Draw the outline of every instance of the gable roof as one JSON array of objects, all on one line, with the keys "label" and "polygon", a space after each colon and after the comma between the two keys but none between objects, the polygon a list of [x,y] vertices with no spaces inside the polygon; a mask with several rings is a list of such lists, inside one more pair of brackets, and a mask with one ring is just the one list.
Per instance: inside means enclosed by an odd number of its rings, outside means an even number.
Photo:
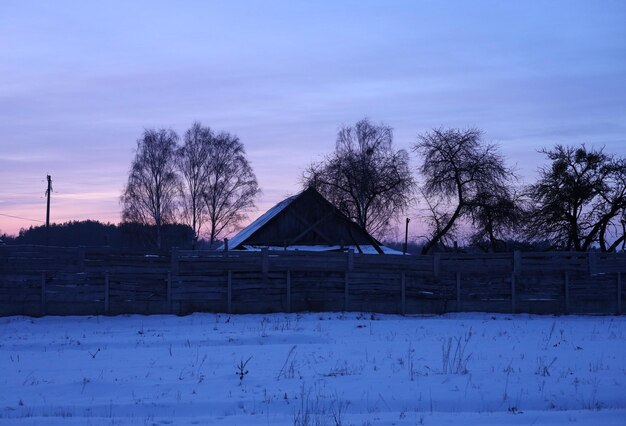
[{"label": "gable roof", "polygon": [[355,246],[361,252],[360,246],[371,246],[375,252],[383,253],[379,243],[364,229],[342,213],[316,190],[311,187],[280,202],[250,224],[229,241],[229,249],[248,249],[252,247],[287,247],[296,246],[300,249],[306,249],[303,247],[326,246],[329,250],[333,247],[344,247]]},{"label": "gable roof", "polygon": [[298,194],[287,198],[277,204],[255,220],[249,225],[229,240],[229,247],[234,250],[277,215],[285,209],[291,202],[297,198],[300,194]]}]

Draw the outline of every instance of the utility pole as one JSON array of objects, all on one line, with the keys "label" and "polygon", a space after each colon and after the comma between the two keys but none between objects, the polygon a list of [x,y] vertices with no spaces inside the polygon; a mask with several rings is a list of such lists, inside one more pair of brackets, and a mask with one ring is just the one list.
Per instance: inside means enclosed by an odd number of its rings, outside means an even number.
[{"label": "utility pole", "polygon": [[408,249],[408,227],[410,220],[407,216],[406,220],[405,229],[405,239],[403,249],[403,255],[407,253]]},{"label": "utility pole", "polygon": [[45,193],[47,199],[46,218],[46,245],[49,245],[49,230],[50,208],[50,201],[52,189],[52,180],[50,175],[47,175],[47,189]]}]

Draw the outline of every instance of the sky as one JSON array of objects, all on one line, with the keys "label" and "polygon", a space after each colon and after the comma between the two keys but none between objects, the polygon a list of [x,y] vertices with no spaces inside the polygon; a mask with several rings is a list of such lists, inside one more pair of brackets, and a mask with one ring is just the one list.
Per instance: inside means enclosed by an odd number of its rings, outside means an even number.
[{"label": "sky", "polygon": [[[0,12],[0,233],[16,234],[21,229],[45,221],[46,174],[53,179],[51,222],[92,219],[116,223],[120,221],[120,199],[137,142],[145,128],[166,127],[182,134],[194,121],[238,135],[244,144],[262,191],[250,221],[287,196],[300,190],[302,173],[306,166],[332,152],[338,129],[365,117],[394,127],[394,147],[410,150],[420,134],[437,127],[480,127],[487,142],[495,143],[526,184],[532,182],[545,159],[537,150],[560,143],[604,147],[607,152],[626,157],[626,1],[553,1],[549,2],[455,1],[285,1],[243,2],[225,1],[48,2],[3,0]],[[411,153],[412,168],[416,169],[420,159]]]}]

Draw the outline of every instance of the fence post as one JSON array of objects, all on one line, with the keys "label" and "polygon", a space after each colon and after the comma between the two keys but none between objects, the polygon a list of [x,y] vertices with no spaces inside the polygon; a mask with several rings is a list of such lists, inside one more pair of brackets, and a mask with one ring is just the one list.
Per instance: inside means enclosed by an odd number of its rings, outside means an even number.
[{"label": "fence post", "polygon": [[85,263],[84,265],[85,259],[85,246],[80,246],[78,249],[78,271],[83,272],[85,271]]},{"label": "fence post", "polygon": [[174,276],[178,274],[179,265],[178,258],[178,248],[176,247],[172,247],[171,252],[171,272],[172,272]]},{"label": "fence post", "polygon": [[227,313],[231,314],[232,310],[232,274],[231,270],[228,270],[227,273]]},{"label": "fence post", "polygon": [[172,271],[168,271],[167,278],[167,310],[170,315],[172,312]]},{"label": "fence post", "polygon": [[435,253],[433,256],[433,276],[438,279],[440,274],[440,273],[441,253]]},{"label": "fence post", "polygon": [[41,275],[41,313],[42,315],[46,315],[46,272],[42,270]]},{"label": "fence post", "polygon": [[[172,300],[171,296],[172,292],[172,288],[179,273],[179,251],[177,247],[172,247],[171,252],[171,264],[170,271],[168,275],[167,288],[167,298],[168,312],[171,313],[172,311]],[[179,314],[180,312],[180,301],[179,303]]]},{"label": "fence post", "polygon": [[564,274],[564,299],[565,297],[564,304],[564,312],[565,314],[569,314],[569,272],[566,271]]},{"label": "fence post", "polygon": [[406,276],[405,272],[402,272],[401,275],[401,315],[406,315]]},{"label": "fence post", "polygon": [[617,314],[620,315],[622,314],[622,289],[621,274],[619,271],[617,274]]},{"label": "fence post", "polygon": [[512,313],[516,313],[516,295],[517,279],[521,271],[521,262],[522,264],[521,252],[517,250],[513,251],[513,272],[511,278],[511,295],[512,293],[511,301],[511,305]]},{"label": "fence post", "polygon": [[109,314],[109,308],[110,310],[109,303],[109,292],[110,284],[109,271],[107,270],[105,271],[104,288],[104,310],[105,314]]},{"label": "fence post", "polygon": [[513,254],[514,258],[513,259],[513,269],[514,273],[518,274],[521,273],[522,265],[522,255],[521,251],[517,250],[515,250]]},{"label": "fence post", "polygon": [[287,295],[286,294],[287,313],[291,313],[291,275],[290,270],[286,270],[286,285],[287,285],[286,289]]},{"label": "fence post", "polygon": [[349,273],[353,268],[354,249],[348,249],[347,254],[347,262],[346,269],[344,273],[344,311],[348,311],[349,305]]},{"label": "fence post", "polygon": [[589,251],[591,252],[587,252],[588,262],[588,271],[589,275],[595,275],[597,272],[597,261],[596,254],[597,253]]},{"label": "fence post", "polygon": [[268,256],[269,251],[267,247],[261,249],[261,267],[264,280],[267,276],[269,269],[269,254]]},{"label": "fence post", "polygon": [[457,312],[461,312],[462,310],[461,297],[461,272],[457,270],[456,275],[456,296],[457,308]]}]

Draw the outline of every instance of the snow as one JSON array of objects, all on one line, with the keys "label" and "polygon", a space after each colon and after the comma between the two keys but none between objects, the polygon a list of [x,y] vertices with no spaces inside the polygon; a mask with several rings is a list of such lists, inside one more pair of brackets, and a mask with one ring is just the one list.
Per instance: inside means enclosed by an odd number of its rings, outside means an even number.
[{"label": "snow", "polygon": [[[371,245],[359,245],[358,249],[355,245],[301,245],[279,246],[266,246],[244,245],[242,246],[248,251],[261,251],[264,247],[271,251],[308,251],[315,252],[338,251],[343,251],[351,249],[356,253],[359,253],[359,248],[363,254],[370,254],[379,255],[379,254],[375,247]],[[399,255],[403,255],[403,252],[381,245],[379,246],[384,254]]]},{"label": "snow", "polygon": [[[282,211],[301,195],[301,192],[278,203],[234,236],[229,242],[229,246],[232,250],[237,247],[261,228]],[[223,245],[218,248],[218,250],[224,250],[225,246]]]},{"label": "snow", "polygon": [[12,317],[0,318],[0,424],[95,424],[191,424],[258,425],[292,424],[395,425],[562,425],[626,425],[626,317],[501,315],[471,313],[424,317],[407,317],[359,313],[310,313],[304,314],[240,315],[197,314],[186,316],[46,317],[42,318]]}]

